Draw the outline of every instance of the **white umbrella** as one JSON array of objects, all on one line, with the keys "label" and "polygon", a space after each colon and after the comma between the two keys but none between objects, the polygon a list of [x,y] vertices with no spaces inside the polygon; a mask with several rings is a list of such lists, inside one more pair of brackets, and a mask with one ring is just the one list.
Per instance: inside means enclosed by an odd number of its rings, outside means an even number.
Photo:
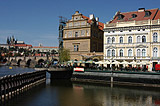
[{"label": "white umbrella", "polygon": [[139,63],[141,63],[141,65],[148,65],[152,62],[143,61]]},{"label": "white umbrella", "polygon": [[116,61],[112,62],[112,64],[120,64],[120,62],[119,61]]},{"label": "white umbrella", "polygon": [[134,61],[133,61],[128,64],[136,65],[138,63]]},{"label": "white umbrella", "polygon": [[102,61],[97,61],[99,62],[95,62],[95,64],[104,64],[104,62]]},{"label": "white umbrella", "polygon": [[128,65],[130,63],[126,61],[124,61],[119,64],[123,64]]},{"label": "white umbrella", "polygon": [[104,62],[104,64],[111,64],[111,62],[107,60],[107,61]]}]

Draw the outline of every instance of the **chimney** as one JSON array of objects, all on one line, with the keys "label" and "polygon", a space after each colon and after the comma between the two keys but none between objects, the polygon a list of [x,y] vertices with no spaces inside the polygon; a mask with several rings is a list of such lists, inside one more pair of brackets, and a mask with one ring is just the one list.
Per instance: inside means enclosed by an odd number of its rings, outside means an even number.
[{"label": "chimney", "polygon": [[96,21],[99,21],[99,19],[100,18],[96,17]]},{"label": "chimney", "polygon": [[145,10],[145,8],[140,8],[139,7],[138,12],[144,12]]},{"label": "chimney", "polygon": [[99,19],[100,18],[96,17],[96,23],[98,26]]},{"label": "chimney", "polygon": [[94,17],[94,14],[92,14],[89,16],[89,17],[91,21]]}]

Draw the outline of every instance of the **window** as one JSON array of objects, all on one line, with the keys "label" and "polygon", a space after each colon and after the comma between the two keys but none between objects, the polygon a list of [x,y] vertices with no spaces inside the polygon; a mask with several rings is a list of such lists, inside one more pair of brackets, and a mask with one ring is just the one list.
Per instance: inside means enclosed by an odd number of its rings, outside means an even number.
[{"label": "window", "polygon": [[107,50],[107,55],[109,58],[110,54],[110,50]]},{"label": "window", "polygon": [[158,42],[158,35],[155,31],[155,33],[153,33],[153,42]]},{"label": "window", "polygon": [[68,26],[71,27],[72,25],[72,23],[69,23]]},{"label": "window", "polygon": [[128,38],[128,43],[132,43],[132,37],[130,35]]},{"label": "window", "polygon": [[124,15],[120,14],[118,14],[118,16],[117,20],[122,20],[124,17]]},{"label": "window", "polygon": [[78,37],[78,32],[75,32],[75,37]]},{"label": "window", "polygon": [[149,17],[151,14],[151,12],[149,11],[145,11],[145,16],[143,17]]},{"label": "window", "polygon": [[139,49],[137,49],[137,56],[140,57],[141,55],[141,50]]},{"label": "window", "polygon": [[146,56],[146,50],[144,49],[142,49],[142,55],[143,57]]},{"label": "window", "polygon": [[85,34],[85,30],[81,30],[81,36],[84,36]]},{"label": "window", "polygon": [[123,43],[123,37],[120,37],[120,43]]},{"label": "window", "polygon": [[121,48],[120,53],[120,57],[124,56],[123,55],[123,50]]},{"label": "window", "polygon": [[128,51],[128,56],[132,56],[132,50],[130,48]]},{"label": "window", "polygon": [[79,45],[74,45],[74,51],[79,51]]},{"label": "window", "polygon": [[137,36],[137,42],[141,42],[141,37],[139,36]]},{"label": "window", "polygon": [[86,30],[87,37],[89,34],[89,30]]},{"label": "window", "polygon": [[142,36],[142,42],[146,42],[146,36]]},{"label": "window", "polygon": [[115,50],[112,50],[112,56],[115,56]]},{"label": "window", "polygon": [[112,37],[112,43],[115,43],[115,39],[116,38]]},{"label": "window", "polygon": [[87,22],[83,21],[82,20],[81,25],[85,25],[86,23]]},{"label": "window", "polygon": [[74,22],[74,26],[79,26],[80,23],[78,22]]},{"label": "window", "polygon": [[136,18],[138,16],[136,14],[132,14],[132,18]]},{"label": "window", "polygon": [[68,33],[68,37],[72,37],[72,31],[69,31]]},{"label": "window", "polygon": [[65,32],[65,38],[67,38],[67,32]]},{"label": "window", "polygon": [[157,57],[158,55],[157,56],[158,52],[158,49],[155,47],[154,46],[153,53],[153,57]]},{"label": "window", "polygon": [[111,40],[109,36],[107,39],[107,43],[110,43]]}]

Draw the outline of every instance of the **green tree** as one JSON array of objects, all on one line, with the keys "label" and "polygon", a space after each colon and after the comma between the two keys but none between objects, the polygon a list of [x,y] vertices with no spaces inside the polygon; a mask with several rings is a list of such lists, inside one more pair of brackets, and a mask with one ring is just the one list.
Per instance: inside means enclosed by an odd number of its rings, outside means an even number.
[{"label": "green tree", "polygon": [[70,51],[67,49],[63,49],[65,48],[59,50],[59,59],[60,63],[65,62],[70,60]]}]

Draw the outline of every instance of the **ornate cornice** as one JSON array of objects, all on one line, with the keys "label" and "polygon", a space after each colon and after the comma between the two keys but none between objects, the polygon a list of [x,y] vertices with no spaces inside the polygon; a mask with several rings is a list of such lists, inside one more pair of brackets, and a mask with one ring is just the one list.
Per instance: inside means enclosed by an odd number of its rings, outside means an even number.
[{"label": "ornate cornice", "polygon": [[105,33],[106,32],[111,31],[123,31],[134,30],[147,29],[156,28],[160,28],[160,25],[145,25],[143,26],[134,26],[124,27],[120,27],[108,28],[104,28]]}]

